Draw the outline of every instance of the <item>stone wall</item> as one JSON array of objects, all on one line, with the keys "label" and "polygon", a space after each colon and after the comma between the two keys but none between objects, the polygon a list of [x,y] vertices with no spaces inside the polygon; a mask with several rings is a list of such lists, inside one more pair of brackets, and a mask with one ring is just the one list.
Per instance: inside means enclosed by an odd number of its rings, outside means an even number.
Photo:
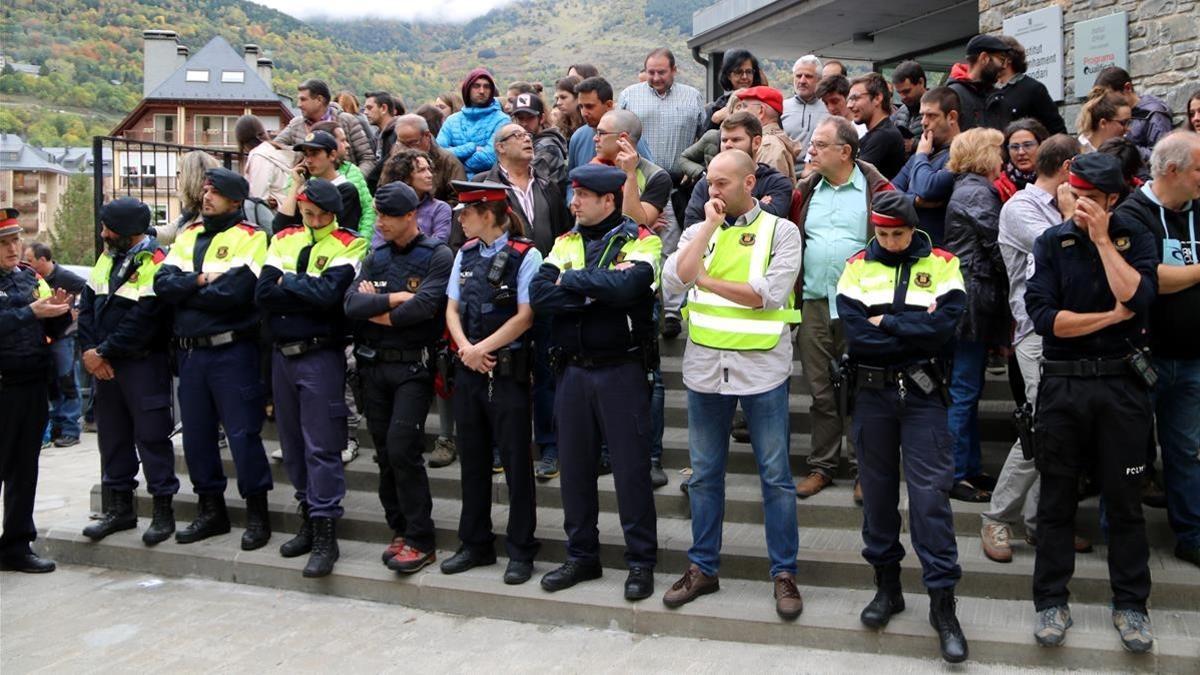
[{"label": "stone wall", "polygon": [[1064,64],[1064,88],[1066,99],[1063,114],[1069,128],[1073,128],[1079,108],[1078,100],[1074,96],[1074,23],[1104,16],[1123,10],[1127,12],[1129,23],[1129,70],[1138,94],[1152,94],[1164,100],[1175,113],[1175,122],[1181,125],[1186,109],[1186,101],[1192,92],[1200,89],[1200,2],[1193,0],[985,0],[979,0],[979,24],[981,32],[1000,33],[1004,18],[1058,4],[1063,10],[1064,48],[1066,52]]}]

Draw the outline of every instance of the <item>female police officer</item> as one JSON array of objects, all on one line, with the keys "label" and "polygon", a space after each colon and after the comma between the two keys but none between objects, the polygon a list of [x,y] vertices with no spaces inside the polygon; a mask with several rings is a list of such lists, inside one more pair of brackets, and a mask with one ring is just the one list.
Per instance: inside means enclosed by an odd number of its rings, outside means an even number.
[{"label": "female police officer", "polygon": [[880,628],[905,607],[900,585],[900,562],[905,552],[899,541],[901,519],[897,509],[901,450],[909,496],[912,537],[930,596],[930,623],[938,633],[943,659],[954,664],[967,658],[967,644],[955,615],[954,587],[960,575],[948,492],[953,482],[954,466],[947,423],[943,360],[951,351],[956,328],[965,306],[965,293],[957,257],[931,245],[925,233],[914,236],[918,218],[910,199],[895,191],[877,194],[869,217],[877,236],[848,261],[838,284],[837,307],[845,328],[854,381],[853,435],[858,455],[864,506],[863,557],[874,566],[878,592],[859,617],[866,626]]},{"label": "female police officer", "polygon": [[523,237],[520,221],[514,217],[506,201],[507,187],[499,183],[452,181],[460,199],[456,209],[467,240],[457,254],[448,285],[447,327],[459,350],[453,403],[461,465],[463,498],[459,529],[460,550],[441,564],[442,573],[453,574],[496,562],[491,519],[492,447],[498,447],[510,500],[506,544],[509,562],[503,578],[506,584],[523,584],[532,575],[532,560],[537,551],[534,484],[531,455],[530,360],[528,333],[534,319],[529,302],[529,283],[543,262],[532,241]]}]

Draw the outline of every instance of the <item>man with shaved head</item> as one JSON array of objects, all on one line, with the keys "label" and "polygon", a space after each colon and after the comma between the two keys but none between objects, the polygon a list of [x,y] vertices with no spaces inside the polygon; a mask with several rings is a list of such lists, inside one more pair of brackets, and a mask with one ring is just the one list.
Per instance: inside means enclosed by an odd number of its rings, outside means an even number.
[{"label": "man with shaved head", "polygon": [[692,519],[693,546],[688,551],[690,566],[662,599],[667,607],[677,607],[719,589],[718,574],[725,478],[733,414],[739,403],[744,411],[762,485],[765,531],[777,614],[788,621],[800,615],[803,605],[795,580],[798,538],[795,496],[788,459],[789,447],[788,383],[792,370],[792,325],[800,323],[793,290],[799,272],[802,246],[799,230],[788,220],[766,213],[753,196],[757,164],[747,153],[733,148],[719,153],[710,163],[707,174],[709,196],[703,222],[689,227],[681,237],[678,250],[667,259],[662,275],[664,292],[687,293],[686,317],[689,333],[682,370],[688,397],[689,454],[693,473],[688,484]]}]

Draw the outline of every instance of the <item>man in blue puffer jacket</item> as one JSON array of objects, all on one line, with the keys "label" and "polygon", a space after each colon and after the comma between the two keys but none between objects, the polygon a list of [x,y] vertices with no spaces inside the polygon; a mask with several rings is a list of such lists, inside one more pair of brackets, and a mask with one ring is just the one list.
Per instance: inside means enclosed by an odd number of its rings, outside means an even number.
[{"label": "man in blue puffer jacket", "polygon": [[473,175],[487,171],[497,162],[492,142],[494,131],[512,120],[503,112],[500,104],[496,99],[498,92],[494,79],[485,68],[476,68],[470,72],[462,84],[461,91],[465,107],[447,118],[437,136],[438,145],[452,152],[463,164],[468,174]]}]

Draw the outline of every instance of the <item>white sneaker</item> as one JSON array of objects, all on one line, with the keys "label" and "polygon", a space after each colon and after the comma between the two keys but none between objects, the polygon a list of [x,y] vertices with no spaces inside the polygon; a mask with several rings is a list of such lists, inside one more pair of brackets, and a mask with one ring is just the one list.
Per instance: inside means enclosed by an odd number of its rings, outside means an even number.
[{"label": "white sneaker", "polygon": [[341,452],[341,460],[344,465],[349,463],[358,457],[359,451],[359,444],[357,439],[351,438],[348,441],[346,449]]},{"label": "white sneaker", "polygon": [[270,455],[269,455],[272,460],[281,461],[283,460],[283,452],[281,447],[278,447],[271,451]]}]

